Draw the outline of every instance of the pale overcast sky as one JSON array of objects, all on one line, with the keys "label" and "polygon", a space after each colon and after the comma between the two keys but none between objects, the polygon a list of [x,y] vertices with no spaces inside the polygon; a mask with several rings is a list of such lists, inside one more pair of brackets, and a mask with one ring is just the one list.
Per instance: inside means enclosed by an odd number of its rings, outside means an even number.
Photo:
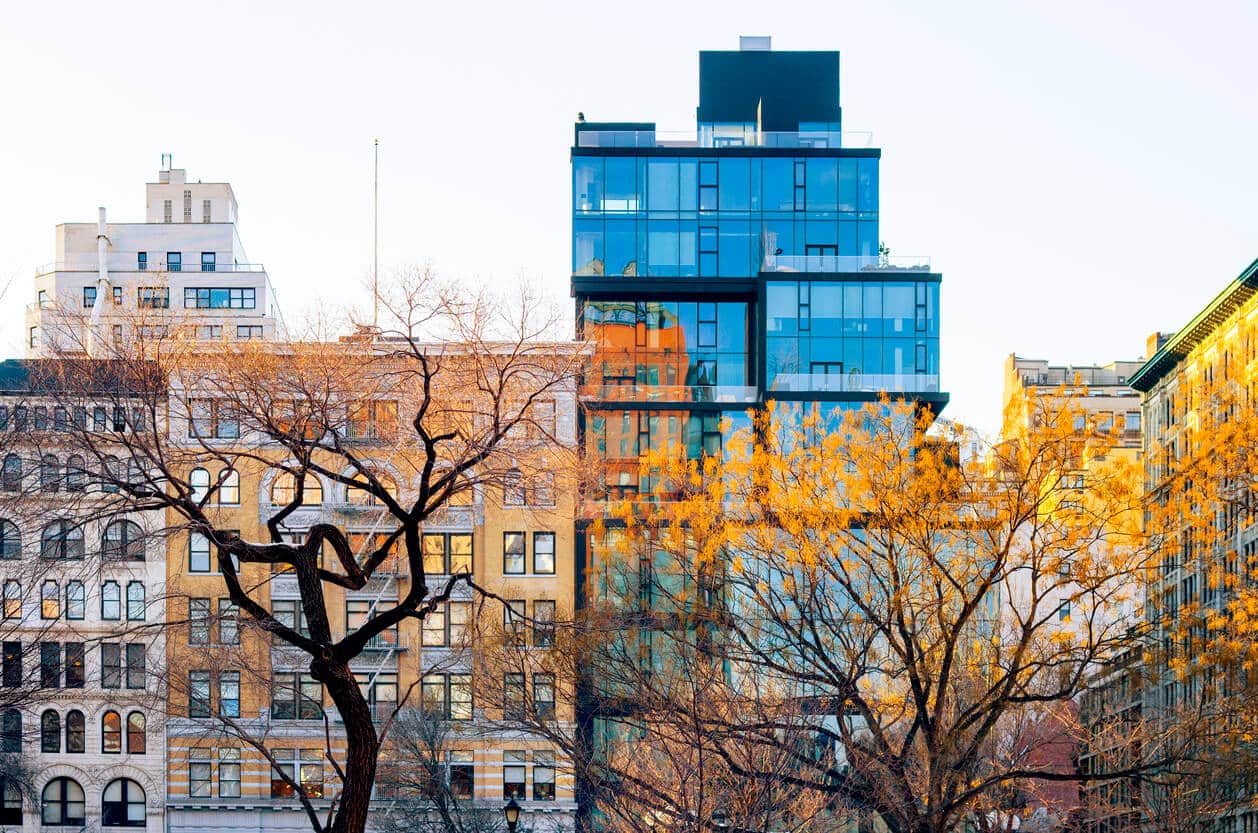
[{"label": "pale overcast sky", "polygon": [[118,221],[143,219],[143,184],[155,176],[164,151],[194,179],[232,181],[240,204],[240,231],[251,260],[266,263],[287,318],[295,319],[316,302],[339,305],[358,301],[371,254],[371,140],[382,138],[382,263],[433,261],[446,274],[493,281],[525,275],[564,299],[568,296],[570,211],[569,156],[573,119],[657,121],[661,129],[693,129],[699,49],[736,49],[738,34],[772,34],[775,49],[839,49],[845,128],[871,131],[882,150],[881,235],[895,253],[929,255],[943,276],[941,363],[950,416],[990,428],[997,423],[1003,358],[1009,353],[1079,363],[1139,357],[1148,331],[1179,328],[1258,254],[1258,106],[1252,50],[1258,10],[1253,2],[849,2],[594,3],[76,2],[3,4],[0,17],[0,283],[13,279],[0,315],[0,353],[20,356],[21,308],[32,298],[32,267],[52,260],[55,223],[93,220],[100,204]]}]

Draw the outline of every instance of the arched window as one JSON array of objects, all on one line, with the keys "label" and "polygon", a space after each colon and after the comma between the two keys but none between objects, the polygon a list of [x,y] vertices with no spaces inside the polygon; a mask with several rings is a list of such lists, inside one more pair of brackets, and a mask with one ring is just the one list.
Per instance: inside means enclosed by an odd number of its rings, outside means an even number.
[{"label": "arched window", "polygon": [[50,709],[43,712],[41,716],[41,751],[45,753],[56,753],[61,751],[61,727],[60,716],[57,711]]},{"label": "arched window", "polygon": [[117,711],[106,711],[102,716],[102,753],[111,754],[122,753],[122,730],[121,717]]},{"label": "arched window", "polygon": [[72,710],[67,713],[65,723],[65,752],[70,753],[85,753],[85,739],[86,727],[84,713],[78,710]]},{"label": "arched window", "polygon": [[0,752],[9,753],[20,753],[22,744],[22,724],[21,711],[11,708],[5,710],[0,717]]},{"label": "arched window", "polygon": [[21,558],[21,536],[18,527],[7,519],[0,519],[0,559],[10,560]]},{"label": "arched window", "polygon": [[[379,505],[382,503],[377,496],[363,488],[346,485],[346,502],[355,505]],[[388,474],[383,472],[374,472],[373,475],[378,484],[390,495],[396,499],[398,492],[396,481]],[[365,483],[367,479],[358,474],[355,479]]]},{"label": "arched window", "polygon": [[101,483],[101,491],[108,493],[117,493],[124,474],[124,468],[121,460],[114,456],[107,456],[102,460]]},{"label": "arched window", "polygon": [[3,583],[3,618],[9,620],[22,618],[22,608],[21,585],[17,580],[9,579]]},{"label": "arched window", "polygon": [[42,492],[59,492],[61,485],[61,468],[59,459],[54,454],[46,454],[41,458],[40,473],[40,487]]},{"label": "arched window", "polygon": [[127,753],[132,754],[144,754],[146,750],[146,719],[144,713],[134,710],[127,715]]},{"label": "arched window", "polygon": [[65,479],[65,488],[67,492],[83,492],[86,485],[86,465],[83,457],[79,455],[72,455],[66,460]]},{"label": "arched window", "polygon": [[84,558],[84,541],[82,529],[67,520],[61,519],[52,522],[45,526],[41,535],[41,558],[57,560],[75,560]]},{"label": "arched window", "polygon": [[127,605],[127,620],[132,621],[143,621],[145,617],[146,605],[144,584],[140,581],[129,581],[126,589]]},{"label": "arched window", "polygon": [[106,527],[102,540],[102,555],[106,560],[121,561],[143,561],[145,557],[145,548],[143,532],[139,525],[130,520],[119,520],[111,523]]},{"label": "arched window", "polygon": [[22,461],[16,453],[10,453],[5,456],[0,474],[0,490],[14,492],[20,491],[22,484]]},{"label": "arched window", "polygon": [[210,475],[208,470],[204,468],[198,467],[191,470],[189,474],[188,483],[191,489],[191,500],[198,502],[203,501],[208,493],[210,482]]},{"label": "arched window", "polygon": [[112,781],[105,788],[102,798],[102,827],[144,827],[146,822],[145,799],[144,791],[137,782],[125,778]]},{"label": "arched window", "polygon": [[238,471],[229,468],[220,471],[220,485],[218,493],[218,503],[224,505],[238,505],[240,501],[240,476]]},{"label": "arched window", "polygon": [[79,783],[69,778],[61,777],[51,780],[45,787],[42,794],[42,824],[46,826],[73,826],[80,827],[85,824],[85,794]]},{"label": "arched window", "polygon": [[[271,504],[280,506],[287,505],[293,501],[296,490],[296,478],[288,472],[280,472],[273,482],[271,490]],[[317,476],[310,474],[306,474],[303,479],[302,506],[309,506],[319,505],[323,502],[322,485]]]},{"label": "arched window", "polygon": [[41,619],[55,620],[60,618],[60,585],[54,580],[49,579],[44,581],[41,587]]},{"label": "arched window", "polygon": [[0,778],[0,826],[16,827],[21,828],[23,821],[23,800],[22,791],[18,784],[8,778]]}]

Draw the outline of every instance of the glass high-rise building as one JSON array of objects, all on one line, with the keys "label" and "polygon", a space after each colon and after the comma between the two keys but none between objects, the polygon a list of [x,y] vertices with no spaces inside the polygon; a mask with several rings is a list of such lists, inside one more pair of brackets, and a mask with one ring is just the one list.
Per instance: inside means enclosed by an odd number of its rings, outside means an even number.
[{"label": "glass high-rise building", "polygon": [[948,401],[939,384],[939,276],[924,258],[896,258],[879,250],[879,151],[865,135],[843,131],[838,51],[772,52],[767,38],[745,38],[739,51],[700,52],[697,128],[680,136],[659,131],[652,122],[577,122],[572,153],[572,286],[580,335],[591,341],[596,352],[584,387],[586,447],[607,460],[604,476],[607,494],[630,494],[650,486],[640,481],[638,456],[666,444],[681,444],[692,454],[720,452],[724,430],[744,424],[748,410],[775,401],[780,408],[834,408],[869,402],[884,391],[911,399],[937,413]]}]

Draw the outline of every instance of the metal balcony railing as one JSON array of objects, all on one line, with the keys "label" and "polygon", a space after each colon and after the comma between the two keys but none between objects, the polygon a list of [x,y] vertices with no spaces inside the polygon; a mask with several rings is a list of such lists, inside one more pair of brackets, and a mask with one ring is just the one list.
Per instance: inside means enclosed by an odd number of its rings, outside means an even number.
[{"label": "metal balcony railing", "polygon": [[790,272],[809,273],[895,272],[931,272],[931,262],[928,256],[828,255],[770,255],[765,257],[760,271],[768,273]]}]

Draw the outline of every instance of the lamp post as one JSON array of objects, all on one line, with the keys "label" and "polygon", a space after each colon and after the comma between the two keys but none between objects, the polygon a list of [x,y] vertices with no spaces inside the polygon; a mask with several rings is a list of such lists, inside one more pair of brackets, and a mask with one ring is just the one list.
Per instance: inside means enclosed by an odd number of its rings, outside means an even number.
[{"label": "lamp post", "polygon": [[718,808],[711,814],[711,821],[716,828],[721,831],[727,831],[730,826],[730,820],[728,815],[724,809]]},{"label": "lamp post", "polygon": [[515,833],[517,825],[519,820],[521,808],[513,795],[503,810],[509,833]]}]

